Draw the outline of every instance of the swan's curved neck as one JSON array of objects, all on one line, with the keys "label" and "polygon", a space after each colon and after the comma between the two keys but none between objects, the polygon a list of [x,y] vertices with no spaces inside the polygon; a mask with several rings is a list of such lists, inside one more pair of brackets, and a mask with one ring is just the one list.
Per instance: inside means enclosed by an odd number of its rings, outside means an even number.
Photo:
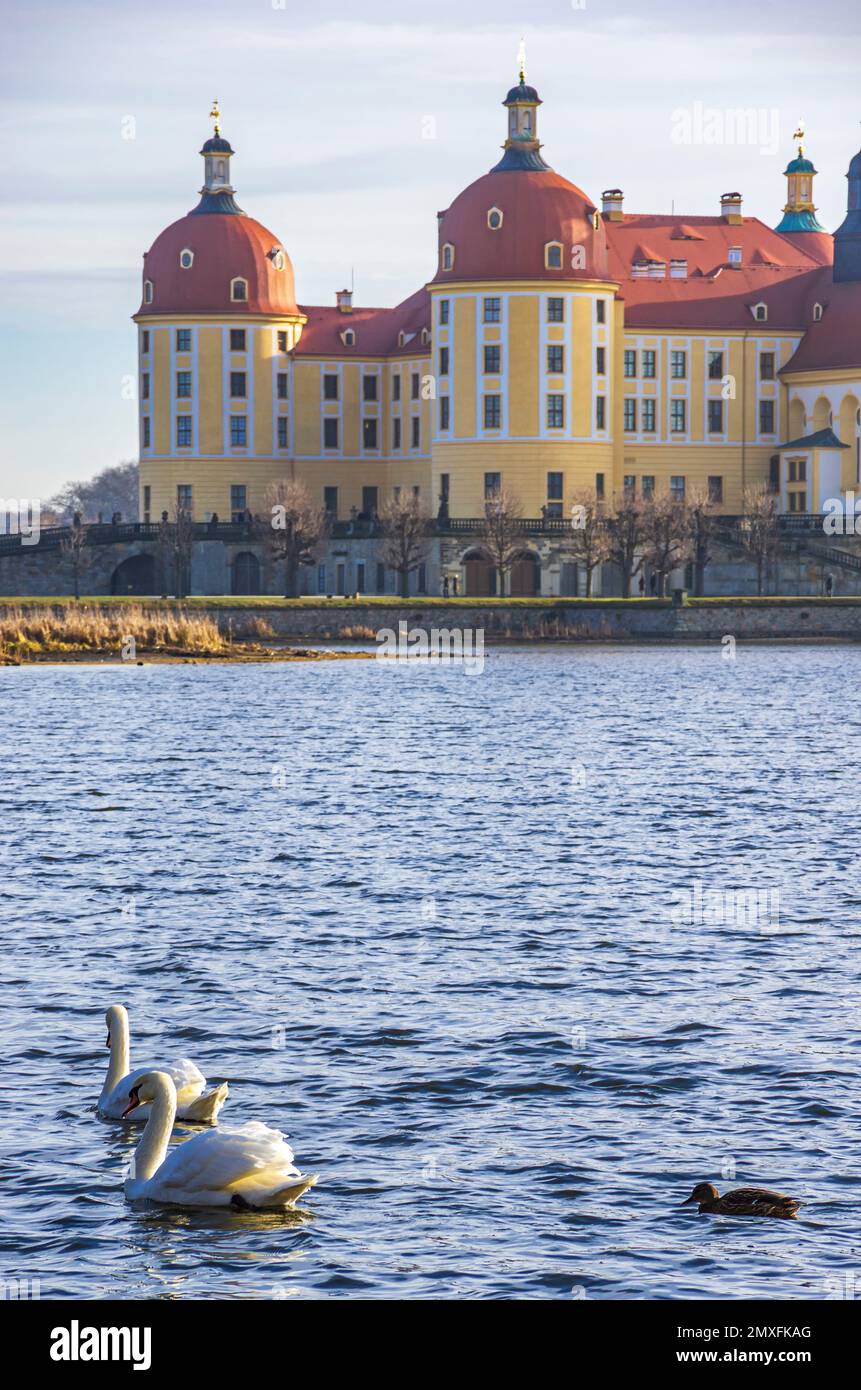
[{"label": "swan's curved neck", "polygon": [[144,1132],[136,1148],[132,1164],[131,1175],[135,1181],[146,1181],[152,1177],[163,1162],[174,1123],[176,1111],[176,1091],[171,1079],[162,1072],[154,1077],[152,1084],[155,1095]]},{"label": "swan's curved neck", "polygon": [[103,1089],[103,1096],[110,1094],[121,1079],[129,1074],[129,1034],[128,1015],[124,1011],[113,1017],[110,1028],[110,1055],[107,1075]]}]

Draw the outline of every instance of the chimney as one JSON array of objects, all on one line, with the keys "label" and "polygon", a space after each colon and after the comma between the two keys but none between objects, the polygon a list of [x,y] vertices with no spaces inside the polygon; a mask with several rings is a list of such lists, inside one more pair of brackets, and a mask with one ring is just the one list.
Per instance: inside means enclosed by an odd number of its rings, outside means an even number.
[{"label": "chimney", "polygon": [[336,292],[336,303],[337,307],[341,313],[352,313],[352,302],[353,291],[345,288]]},{"label": "chimney", "polygon": [[606,220],[615,221],[623,221],[623,193],[621,189],[616,188],[605,190],[602,194],[602,214]]},{"label": "chimney", "polygon": [[742,208],[742,195],[738,192],[728,192],[721,195],[720,204],[721,216],[728,224],[737,225],[743,223]]}]

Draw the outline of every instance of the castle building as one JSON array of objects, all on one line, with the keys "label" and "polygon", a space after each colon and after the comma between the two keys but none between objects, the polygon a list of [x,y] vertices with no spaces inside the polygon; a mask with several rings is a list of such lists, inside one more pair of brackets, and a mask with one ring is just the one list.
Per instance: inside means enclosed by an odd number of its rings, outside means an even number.
[{"label": "castle building", "polygon": [[[738,516],[746,490],[765,487],[779,494],[781,511],[808,515],[861,478],[861,152],[850,163],[848,216],[833,238],[818,222],[813,198],[816,170],[801,148],[786,169],[786,204],[776,229],[744,214],[740,192],[722,193],[712,216],[626,212],[622,190],[609,187],[598,204],[546,162],[539,136],[540,97],[523,72],[506,96],[502,157],[438,215],[438,261],[430,280],[396,308],[362,308],[342,289],[329,307],[298,304],[290,256],[280,239],[239,207],[232,182],[233,150],[218,128],[203,145],[204,181],[197,207],[162,232],[144,256],[142,298],[138,311],[141,519],[153,522],[180,503],[199,522],[264,514],[271,485],[297,478],[342,526],[303,583],[308,592],[387,591],[393,587],[362,528],[396,490],[417,493],[446,523],[414,583],[437,593],[441,573],[459,577],[461,592],[490,593],[491,570],[469,543],[466,523],[481,517],[486,498],[502,488],[516,496],[537,537],[511,579],[513,592],[566,593],[581,582],[551,537],[579,494],[597,494],[610,507],[624,495],[708,496],[719,511]],[[227,557],[230,576],[208,578],[204,591],[244,591],[265,584],[263,559],[248,547]]]}]

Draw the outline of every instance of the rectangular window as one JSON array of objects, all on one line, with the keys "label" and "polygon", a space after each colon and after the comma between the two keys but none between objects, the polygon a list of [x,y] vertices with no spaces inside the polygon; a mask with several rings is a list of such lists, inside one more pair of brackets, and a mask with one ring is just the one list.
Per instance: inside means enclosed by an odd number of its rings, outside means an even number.
[{"label": "rectangular window", "polygon": [[414,371],[411,375],[411,399],[415,400],[419,399],[420,393],[420,374]]},{"label": "rectangular window", "polygon": [[636,398],[624,398],[623,414],[624,424],[624,431],[629,432],[636,431],[637,425],[637,403]]},{"label": "rectangular window", "polygon": [[723,433],[723,399],[708,399],[708,422],[707,427],[709,433]]},{"label": "rectangular window", "polygon": [[421,422],[419,416],[412,416],[411,423],[411,447],[417,450],[420,446],[420,438]]},{"label": "rectangular window", "polygon": [[670,374],[673,379],[686,379],[686,352],[682,350],[671,350]]},{"label": "rectangular window", "polygon": [[244,447],[247,443],[247,417],[244,415],[231,415],[230,420],[231,447]]},{"label": "rectangular window", "polygon": [[605,323],[606,319],[606,302],[600,299],[596,301],[596,321],[599,323]]},{"label": "rectangular window", "polygon": [[142,333],[142,354],[148,354],[150,349],[150,335],[149,330],[144,330]]},{"label": "rectangular window", "polygon": [[288,336],[286,331],[277,331],[277,343],[278,351],[285,354],[288,350]]},{"label": "rectangular window", "polygon": [[231,518],[233,522],[240,522],[244,520],[247,509],[247,489],[245,485],[231,485],[230,492],[230,500]]},{"label": "rectangular window", "polygon": [[176,332],[176,352],[191,352],[191,329],[178,329]]},{"label": "rectangular window", "polygon": [[597,396],[595,401],[596,409],[596,429],[600,430],[604,430],[606,426],[606,398],[603,396]]},{"label": "rectangular window", "polygon": [[759,404],[760,432],[766,434],[770,434],[774,432],[775,426],[775,421],[774,400],[762,400]]},{"label": "rectangular window", "polygon": [[142,443],[144,448],[149,448],[151,440],[151,422],[149,416],[144,416],[142,420]]},{"label": "rectangular window", "polygon": [[560,297],[549,297],[547,303],[547,322],[564,322],[564,299]]},{"label": "rectangular window", "polygon": [[378,490],[376,486],[364,486],[362,489],[362,511],[367,517],[371,518],[376,515],[378,506]]},{"label": "rectangular window", "polygon": [[231,351],[242,352],[246,351],[246,330],[242,329],[230,329],[230,347]]},{"label": "rectangular window", "polygon": [[561,501],[563,497],[563,476],[562,472],[548,472],[547,477],[547,498],[554,501]]},{"label": "rectangular window", "polygon": [[483,321],[486,323],[499,323],[501,320],[501,298],[497,297],[485,297],[483,303]]},{"label": "rectangular window", "polygon": [[656,351],[652,349],[643,349],[641,356],[641,370],[643,378],[654,379],[656,376]]},{"label": "rectangular window", "polygon": [[497,394],[489,394],[484,397],[483,417],[485,429],[499,429],[501,426],[501,396]]},{"label": "rectangular window", "polygon": [[777,493],[780,489],[780,455],[772,455],[769,461],[769,490]]},{"label": "rectangular window", "polygon": [[398,451],[401,447],[401,422],[400,418],[394,418],[392,422],[392,448]]},{"label": "rectangular window", "polygon": [[277,390],[277,397],[282,400],[287,399],[288,389],[288,381],[287,374],[278,372],[276,376]]},{"label": "rectangular window", "polygon": [[498,375],[501,370],[501,348],[497,345],[484,345],[484,374]]},{"label": "rectangular window", "polygon": [[654,497],[655,481],[654,475],[643,475],[641,479],[641,494],[644,499],[648,499]]},{"label": "rectangular window", "polygon": [[288,420],[286,416],[279,416],[277,419],[277,444],[279,448],[283,449],[288,447]]},{"label": "rectangular window", "polygon": [[723,502],[723,480],[722,476],[708,476],[708,498],[711,503],[720,504]]},{"label": "rectangular window", "polygon": [[644,432],[655,432],[656,424],[656,409],[655,400],[651,398],[646,398],[642,400],[641,426]]},{"label": "rectangular window", "polygon": [[603,500],[605,496],[605,476],[603,472],[595,474],[595,484],[596,498],[599,500]]},{"label": "rectangular window", "polygon": [[234,399],[241,399],[246,397],[246,372],[230,372],[230,396]]},{"label": "rectangular window", "polygon": [[335,418],[326,418],[323,422],[323,440],[325,449],[337,449],[339,442],[339,421]]},{"label": "rectangular window", "polygon": [[192,443],[192,416],[189,414],[178,415],[176,420],[177,430],[177,445],[183,447],[190,447]]},{"label": "rectangular window", "polygon": [[339,379],[337,374],[324,374],[323,381],[323,396],[324,400],[336,401],[339,397]]},{"label": "rectangular window", "polygon": [[439,321],[441,325],[447,325],[449,322],[450,302],[447,300],[441,300],[440,303]]},{"label": "rectangular window", "polygon": [[708,351],[708,378],[711,380],[720,380],[723,375],[723,351]]},{"label": "rectangular window", "polygon": [[562,503],[557,501],[549,501],[543,508],[545,518],[550,519],[561,519],[563,514]]},{"label": "rectangular window", "polygon": [[565,399],[563,394],[548,394],[546,402],[546,412],[547,428],[552,429],[564,429],[564,407]]},{"label": "rectangular window", "polygon": [[450,352],[448,347],[442,346],[439,351],[439,372],[440,376],[448,376],[450,368]]},{"label": "rectangular window", "polygon": [[596,349],[596,373],[599,375],[606,375],[606,350],[603,346]]},{"label": "rectangular window", "polygon": [[485,472],[484,477],[484,493],[485,499],[489,499],[499,494],[501,490],[501,473],[497,472]]},{"label": "rectangular window", "polygon": [[670,403],[671,433],[684,433],[686,430],[686,401],[683,399],[672,399]]},{"label": "rectangular window", "polygon": [[386,592],[386,582],[385,563],[378,561],[376,567],[376,591],[381,594]]},{"label": "rectangular window", "polygon": [[634,475],[624,475],[623,480],[623,491],[626,498],[633,498],[636,492],[636,479]]},{"label": "rectangular window", "polygon": [[450,399],[447,395],[440,397],[440,409],[439,424],[440,430],[444,431],[450,429]]},{"label": "rectangular window", "polygon": [[797,480],[797,460],[789,460],[788,465],[788,481],[793,482]]},{"label": "rectangular window", "polygon": [[798,474],[797,472],[798,481],[802,482],[807,480],[806,463],[806,459],[800,459],[798,462]]},{"label": "rectangular window", "polygon": [[392,400],[395,402],[399,402],[401,398],[401,376],[399,372],[396,372],[392,379]]},{"label": "rectangular window", "polygon": [[320,562],[317,567],[317,587],[319,595],[327,592],[326,573],[326,566],[324,562]]},{"label": "rectangular window", "polygon": [[151,485],[145,485],[143,489],[143,506],[145,514],[145,520],[147,520],[151,505]]},{"label": "rectangular window", "polygon": [[363,437],[363,448],[374,450],[378,448],[378,421],[374,418],[365,418],[362,423]]},{"label": "rectangular window", "polygon": [[193,509],[193,489],[191,484],[179,484],[177,487],[177,506],[182,511],[191,514]]},{"label": "rectangular window", "polygon": [[338,511],[338,490],[337,486],[326,486],[324,489],[324,509],[328,516],[333,519],[337,519]]},{"label": "rectangular window", "polygon": [[150,396],[150,373],[143,373],[141,380],[141,398],[146,401]]},{"label": "rectangular window", "polygon": [[760,369],[760,378],[763,380],[774,380],[775,376],[775,352],[762,352],[759,357]]},{"label": "rectangular window", "polygon": [[363,375],[363,400],[367,402],[373,402],[378,400],[378,388],[377,384],[378,380],[377,375]]},{"label": "rectangular window", "polygon": [[628,349],[624,349],[624,376],[627,378],[634,378],[637,374],[637,355],[636,350]]},{"label": "rectangular window", "polygon": [[671,498],[675,501],[684,501],[685,495],[685,480],[684,476],[671,476],[670,481],[670,492]]},{"label": "rectangular window", "polygon": [[564,347],[560,345],[549,345],[547,348],[547,372],[553,374],[559,374],[563,372],[564,368]]},{"label": "rectangular window", "polygon": [[440,495],[442,499],[448,502],[450,494],[450,476],[447,472],[440,475]]}]

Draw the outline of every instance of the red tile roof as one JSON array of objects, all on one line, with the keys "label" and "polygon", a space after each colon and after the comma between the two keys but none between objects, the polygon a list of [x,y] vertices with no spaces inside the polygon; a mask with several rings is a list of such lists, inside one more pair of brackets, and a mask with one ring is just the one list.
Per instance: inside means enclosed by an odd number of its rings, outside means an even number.
[{"label": "red tile roof", "polygon": [[[785,373],[843,368],[861,368],[861,282],[834,283],[829,269],[821,273],[814,293],[811,297],[807,331],[794,355],[781,371]],[[813,302],[822,303],[824,313],[820,321],[811,322]]]},{"label": "red tile roof", "polygon": [[[361,307],[346,313],[334,306],[303,306],[301,310],[308,318],[295,352],[299,355],[334,357],[354,356],[358,359],[380,356],[413,357],[428,355],[431,345],[422,343],[422,328],[430,328],[430,296],[424,287],[393,308]],[[355,344],[351,348],[345,345],[340,335],[349,328],[355,331]],[[399,335],[403,332],[409,341],[400,346]]]},{"label": "red tile roof", "polygon": [[[153,282],[153,303],[141,305],[138,314],[263,314],[276,316],[297,314],[293,268],[280,239],[254,219],[244,215],[221,213],[191,213],[165,228],[144,256],[143,279]],[[246,302],[231,301],[231,279],[243,277],[248,285]],[[195,254],[190,269],[180,268],[180,251],[187,249]],[[277,249],[284,254],[284,269],[276,270],[270,252]]]}]

